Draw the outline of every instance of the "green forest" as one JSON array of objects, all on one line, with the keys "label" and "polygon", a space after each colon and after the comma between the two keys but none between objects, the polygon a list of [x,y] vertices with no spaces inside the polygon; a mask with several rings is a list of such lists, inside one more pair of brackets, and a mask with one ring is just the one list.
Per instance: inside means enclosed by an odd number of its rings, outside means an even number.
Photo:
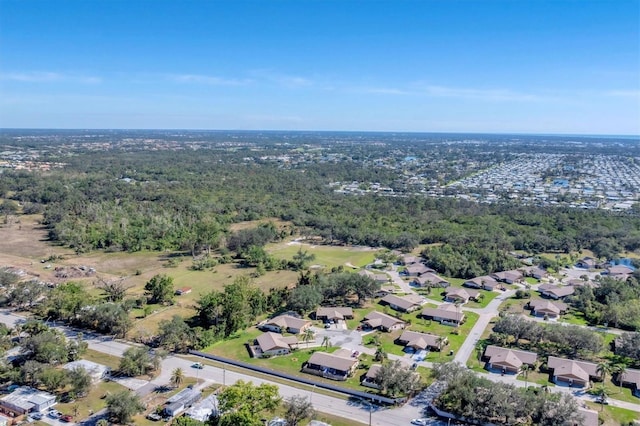
[{"label": "green forest", "polygon": [[[373,167],[348,167],[342,163],[284,169],[270,163],[243,162],[244,150],[229,151],[81,152],[71,158],[64,169],[43,173],[5,170],[0,187],[0,196],[19,202],[27,213],[42,212],[51,240],[82,252],[93,250],[123,251],[158,250],[185,250],[195,254],[217,248],[236,250],[228,227],[233,223],[266,218],[279,219],[292,223],[293,232],[322,237],[327,243],[365,245],[410,251],[419,244],[444,244],[429,253],[437,270],[466,278],[510,265],[503,253],[514,250],[522,250],[533,254],[546,252],[567,253],[584,249],[592,250],[598,257],[613,259],[622,252],[640,249],[640,218],[635,215],[593,210],[523,206],[508,203],[480,204],[452,198],[431,198],[419,196],[389,197],[374,195],[349,196],[333,192],[327,184],[335,180],[390,181],[389,172]],[[4,202],[3,211],[15,208]]]}]

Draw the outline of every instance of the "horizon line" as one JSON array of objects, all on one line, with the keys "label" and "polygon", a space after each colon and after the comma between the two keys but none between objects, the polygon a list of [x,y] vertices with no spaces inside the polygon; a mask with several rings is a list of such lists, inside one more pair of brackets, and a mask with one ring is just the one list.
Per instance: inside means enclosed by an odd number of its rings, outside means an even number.
[{"label": "horizon line", "polygon": [[39,127],[0,127],[0,132],[5,131],[40,131],[44,130],[61,131],[175,131],[198,132],[281,132],[302,133],[306,132],[315,133],[394,133],[417,134],[449,134],[472,135],[510,135],[533,136],[566,136],[585,137],[636,138],[640,139],[640,134],[612,134],[582,133],[518,132],[465,131],[426,131],[404,130],[327,130],[301,129],[294,130],[278,129],[218,129],[196,128],[105,128],[97,127],[93,128]]}]

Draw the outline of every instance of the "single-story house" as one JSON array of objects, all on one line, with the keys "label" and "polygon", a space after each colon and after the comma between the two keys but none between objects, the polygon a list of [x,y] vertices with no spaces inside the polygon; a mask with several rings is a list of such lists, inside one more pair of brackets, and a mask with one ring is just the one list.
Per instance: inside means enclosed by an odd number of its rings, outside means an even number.
[{"label": "single-story house", "polygon": [[377,328],[383,331],[390,331],[402,329],[406,326],[405,322],[397,318],[376,311],[372,311],[364,317],[362,323],[367,327],[373,329]]},{"label": "single-story house", "polygon": [[405,330],[397,340],[398,343],[406,347],[410,347],[416,350],[423,350],[427,349],[440,351],[447,341],[446,337],[441,338],[440,336],[429,334]]},{"label": "single-story house", "polygon": [[344,381],[353,374],[358,364],[358,359],[352,355],[351,351],[342,349],[332,354],[324,352],[314,352],[303,367],[302,371],[311,374],[334,380]]},{"label": "single-story house", "polygon": [[542,317],[546,316],[549,318],[556,318],[565,313],[569,306],[561,302],[537,299],[533,299],[528,302],[528,306],[531,310],[534,316]]},{"label": "single-story house", "polygon": [[508,271],[497,272],[490,275],[495,279],[495,280],[509,284],[513,284],[514,283],[522,280],[523,276],[522,272],[518,270],[510,270]]},{"label": "single-story house", "polygon": [[589,286],[593,287],[595,286],[594,282],[590,281],[585,281],[581,279],[577,279],[573,278],[575,279],[569,279],[566,283],[567,285],[575,287],[580,287]]},{"label": "single-story house", "polygon": [[294,334],[301,334],[307,329],[312,326],[312,321],[299,318],[289,315],[281,315],[264,321],[260,324],[260,328],[278,333],[287,332]]},{"label": "single-story house", "polygon": [[437,321],[444,325],[451,325],[455,326],[463,323],[465,318],[464,313],[460,309],[453,304],[443,304],[436,308],[424,308],[420,315],[425,318]]},{"label": "single-story house", "polygon": [[486,368],[491,371],[498,371],[504,373],[518,374],[520,367],[524,364],[532,366],[534,365],[537,359],[537,354],[533,352],[511,349],[500,347],[494,345],[490,345],[485,349],[484,356],[487,362]]},{"label": "single-story house", "polygon": [[357,274],[359,275],[367,277],[372,279],[377,282],[382,284],[387,283],[390,281],[390,277],[387,275],[383,273],[374,273],[370,271],[366,270],[362,270]]},{"label": "single-story house", "polygon": [[0,413],[9,414],[10,417],[17,416],[32,412],[42,411],[56,404],[56,396],[47,392],[42,391],[29,387],[23,386],[17,388],[11,393],[0,398]]},{"label": "single-story house", "polygon": [[615,265],[611,266],[601,273],[605,275],[615,278],[620,278],[625,279],[633,273],[633,269],[623,265]]},{"label": "single-story house", "polygon": [[449,282],[436,274],[435,273],[427,272],[415,278],[413,282],[417,285],[421,287],[437,287],[446,288],[451,284]]},{"label": "single-story house", "polygon": [[579,268],[588,269],[593,269],[597,267],[597,260],[591,257],[586,256],[576,262],[575,266]]},{"label": "single-story house", "polygon": [[299,342],[297,336],[290,336],[284,337],[280,334],[271,332],[267,332],[262,334],[255,339],[255,343],[260,350],[259,356],[273,356],[286,354],[290,353],[292,348],[298,346]]},{"label": "single-story house", "polygon": [[379,364],[372,364],[368,371],[364,376],[361,381],[361,385],[372,388],[376,389],[380,389],[380,386],[377,381],[377,375],[380,370],[382,366]]},{"label": "single-story house", "polygon": [[420,308],[425,301],[425,299],[421,296],[413,294],[402,296],[388,295],[381,299],[379,303],[389,305],[389,307],[397,311],[406,312],[411,312],[416,310]]},{"label": "single-story house", "polygon": [[421,263],[421,259],[418,257],[411,255],[404,255],[404,256],[400,258],[400,263],[404,265],[410,265],[414,264]]},{"label": "single-story house", "polygon": [[192,288],[190,287],[182,287],[180,288],[175,290],[175,295],[181,296],[179,295],[184,295],[188,294],[192,292]]},{"label": "single-story house", "polygon": [[179,414],[197,402],[201,397],[201,391],[196,389],[187,387],[168,399],[164,407],[164,411],[166,415],[173,417]]},{"label": "single-story house", "polygon": [[407,275],[416,277],[429,272],[434,272],[436,271],[432,269],[421,263],[417,263],[409,265],[408,265],[405,270]]},{"label": "single-story house", "polygon": [[384,297],[390,294],[394,294],[399,290],[393,285],[382,285],[381,288],[374,293],[374,297]]},{"label": "single-story house", "polygon": [[546,270],[539,267],[533,267],[528,270],[528,274],[529,276],[539,280],[548,276],[549,275],[547,271]]},{"label": "single-story house", "polygon": [[202,422],[206,422],[211,416],[219,413],[217,395],[211,394],[205,398],[195,404],[185,412],[185,416],[189,417],[195,420]]},{"label": "single-story house", "polygon": [[555,300],[563,299],[566,297],[575,293],[575,287],[571,286],[542,285],[538,289],[543,297],[547,297],[551,298]]},{"label": "single-story house", "polygon": [[319,307],[316,312],[315,315],[316,320],[327,321],[331,320],[334,321],[349,319],[353,319],[353,309],[350,307]]},{"label": "single-story house", "polygon": [[481,276],[470,279],[464,282],[463,286],[470,288],[481,289],[492,291],[496,289],[502,288],[502,284],[497,281],[491,276],[485,275],[486,276]]},{"label": "single-story house", "polygon": [[100,364],[90,361],[81,359],[76,361],[70,362],[64,365],[63,368],[69,371],[73,370],[77,368],[81,368],[85,370],[91,377],[93,382],[97,382],[101,380],[109,374],[110,368],[104,365]]},{"label": "single-story house", "polygon": [[622,385],[629,385],[632,390],[634,395],[640,398],[640,370],[630,369],[625,369],[621,375],[619,379]]},{"label": "single-story house", "polygon": [[444,300],[447,302],[454,303],[454,302],[467,303],[470,299],[477,300],[477,298],[480,293],[479,291],[471,289],[459,288],[451,288],[446,291]]},{"label": "single-story house", "polygon": [[553,382],[558,384],[558,382],[566,383],[570,386],[579,387],[586,387],[590,379],[599,377],[597,370],[597,364],[591,362],[572,360],[550,356],[549,355],[547,365],[549,369],[553,370]]}]

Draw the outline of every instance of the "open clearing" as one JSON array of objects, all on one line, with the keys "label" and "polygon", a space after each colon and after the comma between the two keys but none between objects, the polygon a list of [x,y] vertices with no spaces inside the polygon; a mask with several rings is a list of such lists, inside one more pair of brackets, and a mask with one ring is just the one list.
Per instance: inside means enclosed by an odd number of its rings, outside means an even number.
[{"label": "open clearing", "polygon": [[312,263],[323,268],[331,268],[341,266],[354,267],[361,268],[374,261],[377,250],[369,247],[335,246],[309,244],[301,242],[290,241],[267,245],[266,250],[275,257],[282,259],[291,259],[300,249],[316,256]]},{"label": "open clearing", "polygon": [[[47,232],[40,223],[42,215],[19,215],[13,223],[0,227],[0,268],[9,266],[21,269],[34,278],[47,282],[60,283],[71,281],[82,282],[93,296],[100,297],[103,292],[96,286],[98,279],[110,280],[124,278],[128,289],[128,297],[141,297],[144,293],[144,284],[156,274],[166,274],[174,279],[174,288],[191,287],[192,291],[188,294],[176,297],[175,305],[158,308],[144,319],[139,310],[133,310],[131,315],[136,322],[133,333],[148,335],[156,332],[159,321],[178,315],[189,317],[195,314],[195,303],[202,295],[214,290],[220,290],[239,276],[254,275],[256,269],[243,267],[237,263],[221,264],[209,270],[193,271],[191,255],[177,252],[118,252],[110,253],[99,251],[78,254],[73,250],[50,243],[47,238]],[[270,244],[266,247],[267,252],[281,259],[291,259],[300,248],[314,254],[316,258],[312,263],[320,269],[342,266],[353,269],[363,267],[374,260],[377,250],[367,247],[329,246],[300,243],[295,240],[289,240],[278,243]],[[286,270],[270,271],[263,275],[252,279],[254,284],[265,291],[273,287],[294,287],[300,273]],[[80,267],[95,268],[95,275],[64,278],[54,276],[56,267]],[[232,229],[239,230],[270,222],[279,227],[286,227],[288,223],[272,220],[235,223]]]}]

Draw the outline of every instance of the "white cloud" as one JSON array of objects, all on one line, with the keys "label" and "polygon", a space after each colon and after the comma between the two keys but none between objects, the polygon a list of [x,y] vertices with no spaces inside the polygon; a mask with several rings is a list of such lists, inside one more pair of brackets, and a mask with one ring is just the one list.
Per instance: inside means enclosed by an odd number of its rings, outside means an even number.
[{"label": "white cloud", "polygon": [[89,84],[97,84],[103,81],[101,78],[93,76],[86,76],[74,74],[66,74],[54,72],[13,72],[11,73],[0,73],[0,80],[21,82],[28,83],[37,83],[58,82],[62,81]]},{"label": "white cloud", "polygon": [[505,101],[532,102],[551,100],[551,98],[534,94],[517,92],[507,89],[483,89],[461,88],[429,85],[424,88],[424,93],[430,96],[455,98],[474,99],[488,101]]}]

